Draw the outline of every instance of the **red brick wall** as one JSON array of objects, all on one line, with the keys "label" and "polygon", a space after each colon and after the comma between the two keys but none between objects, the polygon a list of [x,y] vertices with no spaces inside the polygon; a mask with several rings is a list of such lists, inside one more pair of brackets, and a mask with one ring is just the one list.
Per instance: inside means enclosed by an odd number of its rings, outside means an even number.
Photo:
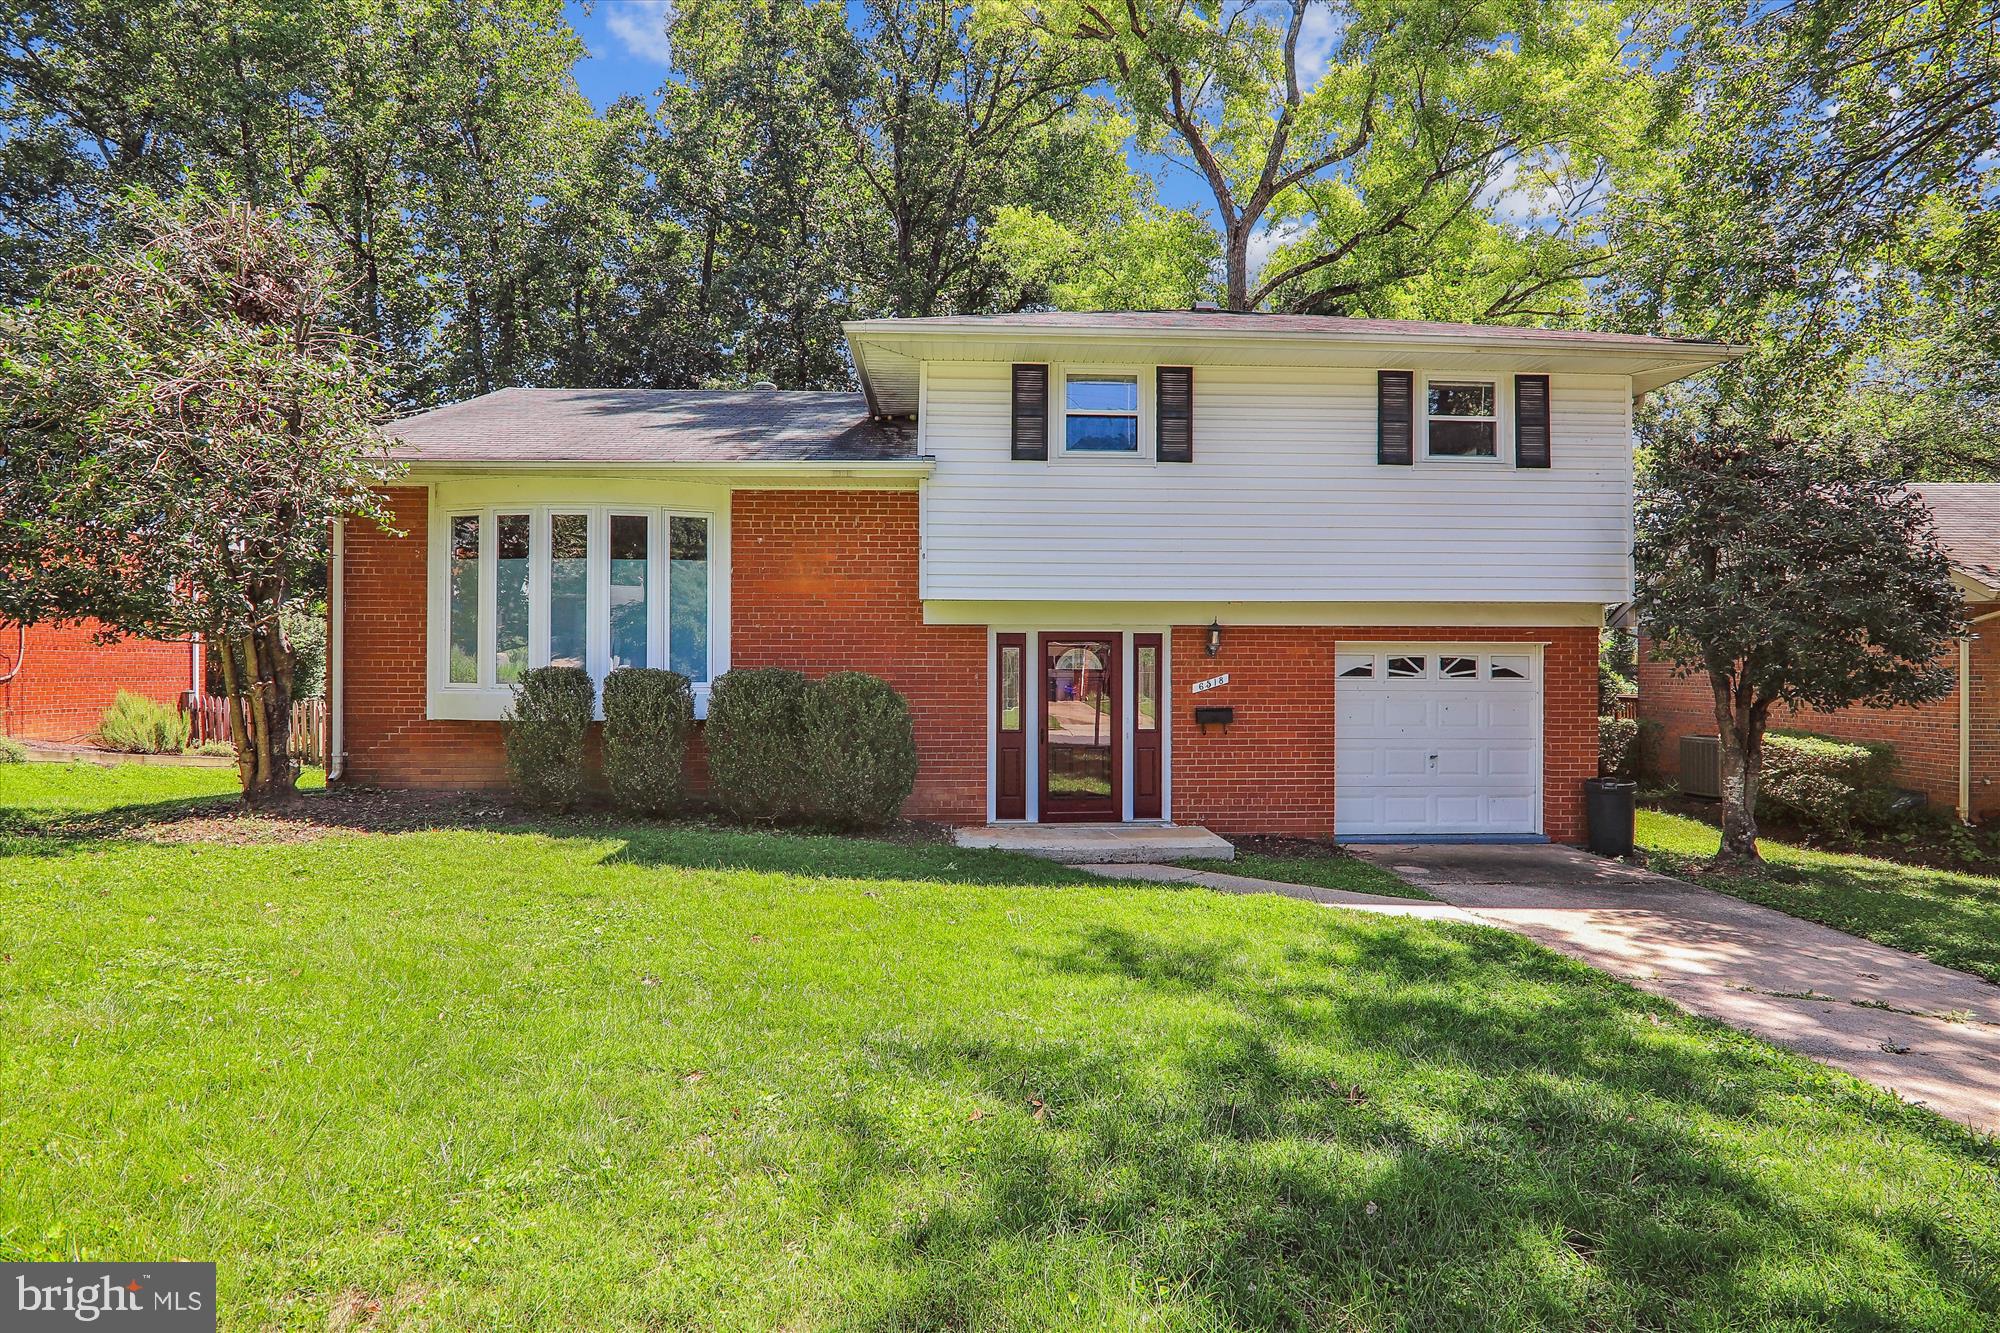
[{"label": "red brick wall", "polygon": [[0,684],[0,734],[23,739],[67,741],[87,738],[121,689],[167,704],[177,703],[192,681],[192,647],[188,641],[125,639],[103,645],[94,640],[98,622],[86,621],[67,625],[43,625],[27,628],[24,651],[19,626],[0,624],[0,675],[16,670],[11,680]]},{"label": "red brick wall", "polygon": [[[977,627],[925,627],[917,594],[917,497],[913,492],[838,491],[740,491],[733,499],[731,659],[735,666],[788,666],[817,675],[840,669],[868,670],[892,682],[911,702],[921,760],[917,788],[905,811],[914,818],[983,821],[985,808],[985,631]],[[489,787],[506,783],[499,723],[425,721],[426,506],[422,488],[389,491],[398,538],[363,523],[350,526],[345,539],[345,743],[348,779],[368,786]]]},{"label": "red brick wall", "polygon": [[[1334,655],[1338,641],[1544,642],[1544,830],[1553,841],[1580,843],[1583,835],[1582,780],[1596,775],[1596,630],[1588,628],[1233,627],[1225,629],[1221,651],[1214,659],[1205,655],[1206,627],[1183,626],[1173,629],[1173,814],[1177,822],[1203,824],[1221,832],[1270,832],[1329,837],[1334,831],[1335,764]],[[1193,721],[1195,703],[1240,705],[1239,717],[1228,729],[1212,728],[1205,736]],[[1227,672],[1230,684],[1196,697],[1186,693],[1189,682]]]},{"label": "red brick wall", "polygon": [[[1924,706],[1892,709],[1851,708],[1833,712],[1774,710],[1769,724],[1774,729],[1806,731],[1846,740],[1886,742],[1896,749],[1898,783],[1924,792],[1935,808],[1950,811],[1957,805],[1959,769],[1959,699],[1956,687],[1944,700]],[[1642,639],[1639,663],[1639,710],[1641,719],[1660,726],[1650,754],[1657,769],[1667,778],[1678,778],[1680,737],[1717,734],[1712,696],[1704,678],[1677,676],[1669,664],[1656,658],[1648,641]],[[2000,635],[1989,641],[1981,638],[1973,644],[1973,803],[1975,816],[2000,810],[2000,785],[1992,780],[2000,761],[2000,719],[1992,685],[2000,660]],[[1955,673],[1959,655],[1954,647],[1944,661]]]},{"label": "red brick wall", "polygon": [[734,666],[787,666],[816,675],[847,668],[883,676],[910,701],[921,764],[916,788],[905,812],[915,818],[982,823],[986,813],[987,635],[983,626],[924,626],[918,591],[918,497],[913,491],[738,491],[733,496],[731,661]]}]

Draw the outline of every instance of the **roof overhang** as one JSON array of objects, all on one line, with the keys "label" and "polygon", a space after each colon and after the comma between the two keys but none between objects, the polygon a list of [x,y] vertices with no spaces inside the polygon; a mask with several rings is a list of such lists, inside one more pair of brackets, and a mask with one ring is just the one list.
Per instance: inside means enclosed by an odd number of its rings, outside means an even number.
[{"label": "roof overhang", "polygon": [[418,482],[473,477],[571,475],[599,477],[635,477],[762,485],[800,485],[831,481],[892,486],[912,485],[931,475],[936,463],[932,457],[868,460],[662,461],[652,462],[570,460],[408,460],[404,478]]},{"label": "roof overhang", "polygon": [[843,326],[871,412],[892,418],[916,413],[919,366],[924,362],[1060,362],[1088,345],[1094,357],[1142,363],[1186,359],[1209,365],[1404,368],[1420,356],[1426,369],[1619,375],[1629,377],[1635,396],[1744,356],[1747,346],[1686,340],[1606,338],[1603,342],[1537,337],[1538,330],[1498,333],[1489,330],[1398,332],[1335,330],[1308,333],[1255,328],[1123,329],[1094,324],[1083,314],[1076,323],[1013,327],[985,322],[858,320]]}]

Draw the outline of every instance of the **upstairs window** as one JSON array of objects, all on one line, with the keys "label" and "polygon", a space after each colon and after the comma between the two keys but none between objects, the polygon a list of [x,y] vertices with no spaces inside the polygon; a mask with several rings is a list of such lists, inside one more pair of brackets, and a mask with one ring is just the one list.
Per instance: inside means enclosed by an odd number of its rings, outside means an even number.
[{"label": "upstairs window", "polygon": [[1112,455],[1137,455],[1139,451],[1139,380],[1135,374],[1075,373],[1064,376],[1064,452],[1075,454]]},{"label": "upstairs window", "polygon": [[1496,459],[1498,455],[1498,397],[1496,383],[1489,381],[1431,379],[1426,386],[1426,457],[1448,459]]}]

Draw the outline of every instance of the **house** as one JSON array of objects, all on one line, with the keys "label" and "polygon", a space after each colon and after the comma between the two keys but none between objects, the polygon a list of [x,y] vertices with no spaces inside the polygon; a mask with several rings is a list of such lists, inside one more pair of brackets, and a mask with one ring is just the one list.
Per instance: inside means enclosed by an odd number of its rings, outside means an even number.
[{"label": "house", "polygon": [[331,617],[336,779],[383,786],[472,786],[504,781],[499,722],[521,668],[547,663],[670,665],[694,680],[698,708],[729,667],[855,668],[884,676],[911,701],[921,760],[909,815],[954,823],[1169,820],[1213,829],[1357,838],[1462,835],[1579,840],[1584,779],[1596,774],[1596,648],[1603,606],[1630,598],[1633,398],[1736,354],[1717,344],[1599,333],[1192,311],[862,320],[845,326],[862,393],[506,390],[402,420],[391,429],[411,469],[387,494],[397,532],[351,522],[337,536]]},{"label": "house", "polygon": [[67,742],[89,738],[120,691],[129,691],[164,705],[175,705],[188,690],[201,688],[202,657],[199,641],[125,638],[99,643],[97,621],[28,626],[0,623],[0,735],[19,740]]},{"label": "house", "polygon": [[[1923,792],[1932,806],[1974,821],[2000,814],[2000,618],[2000,483],[1935,483],[1910,486],[1930,508],[1941,544],[1952,562],[1954,581],[1965,597],[1964,613],[1973,632],[1947,655],[1958,682],[1944,700],[1917,707],[1774,712],[1769,725],[1774,729],[1803,730],[1847,740],[1889,743],[1896,751],[1898,784]],[[1678,675],[1669,663],[1659,660],[1642,634],[1639,657],[1639,717],[1658,726],[1651,759],[1666,777],[1678,779],[1680,738],[1718,733],[1711,694],[1703,679]]]}]

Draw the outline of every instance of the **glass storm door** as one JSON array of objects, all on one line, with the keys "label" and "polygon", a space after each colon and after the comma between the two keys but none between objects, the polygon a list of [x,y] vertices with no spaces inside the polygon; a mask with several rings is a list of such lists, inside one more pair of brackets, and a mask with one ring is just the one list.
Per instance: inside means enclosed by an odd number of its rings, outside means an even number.
[{"label": "glass storm door", "polygon": [[1040,639],[1041,683],[1041,818],[1046,821],[1115,821],[1122,818],[1120,679],[1117,635],[1044,634]]}]

